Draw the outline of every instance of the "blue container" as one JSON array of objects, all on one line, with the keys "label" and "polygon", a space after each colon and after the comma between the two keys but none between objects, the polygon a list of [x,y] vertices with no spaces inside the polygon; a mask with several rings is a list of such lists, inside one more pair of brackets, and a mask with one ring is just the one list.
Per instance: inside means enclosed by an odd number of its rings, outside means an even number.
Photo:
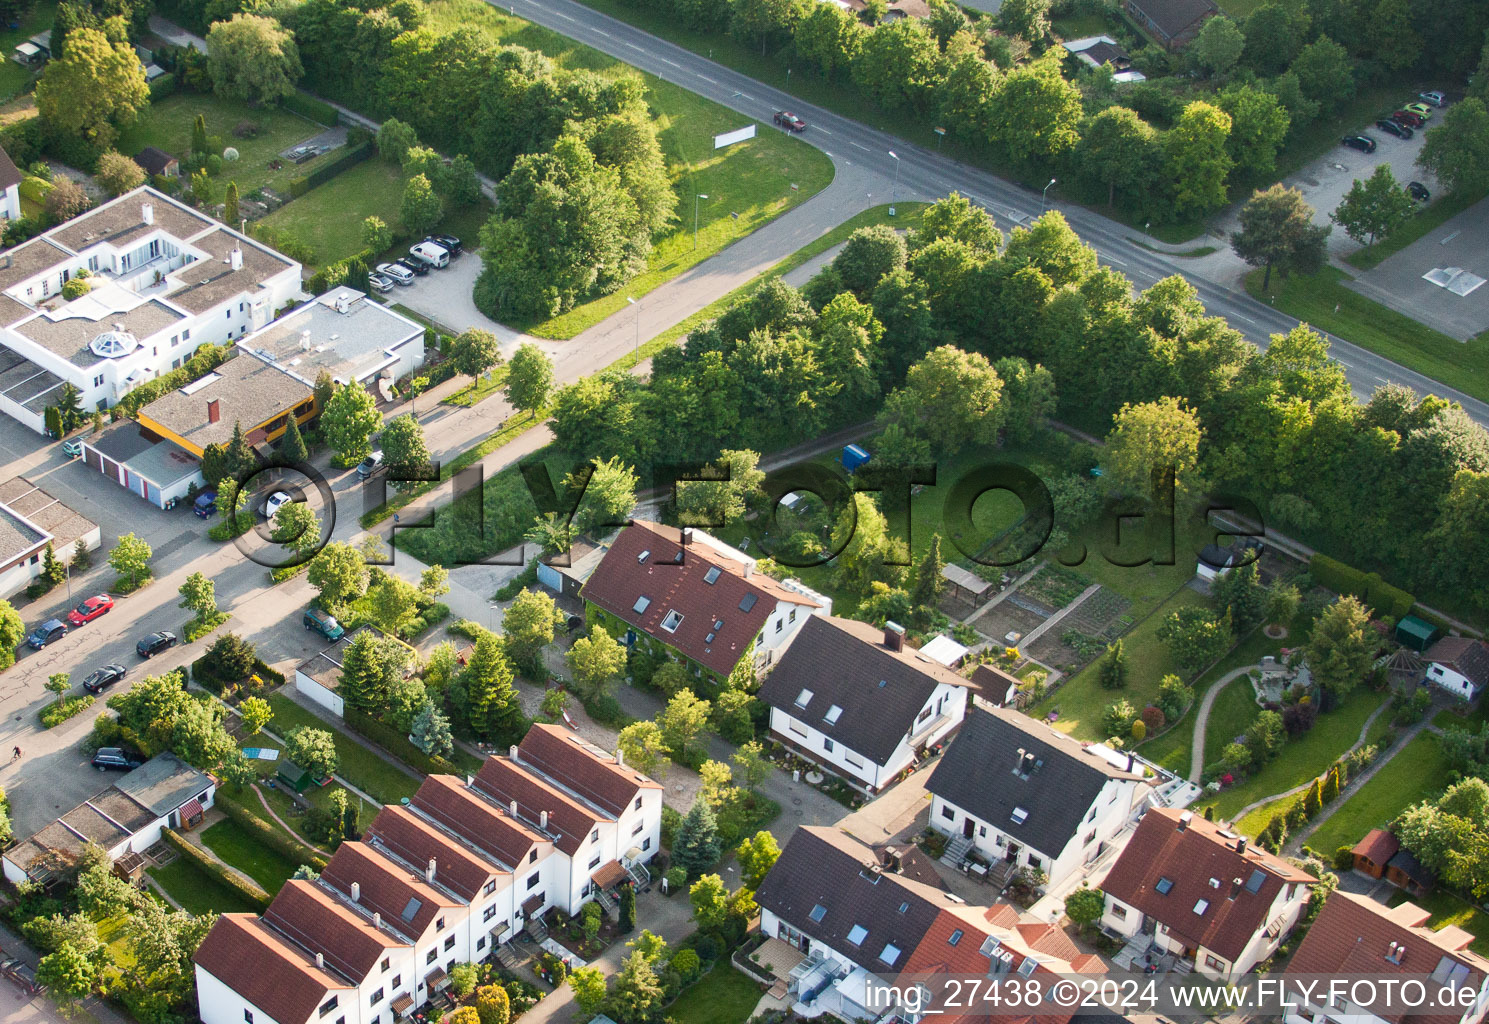
[{"label": "blue container", "polygon": [[870,460],[870,454],[863,448],[855,444],[850,444],[843,448],[841,460],[846,471],[851,474]]}]

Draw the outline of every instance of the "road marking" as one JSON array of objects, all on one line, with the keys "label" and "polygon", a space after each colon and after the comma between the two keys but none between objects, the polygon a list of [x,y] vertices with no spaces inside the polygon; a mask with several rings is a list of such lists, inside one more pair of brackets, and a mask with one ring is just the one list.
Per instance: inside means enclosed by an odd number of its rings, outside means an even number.
[{"label": "road marking", "polygon": [[566,20],[574,23],[576,19],[568,15],[561,12],[553,12],[558,16]]},{"label": "road marking", "polygon": [[1389,382],[1387,379],[1378,375],[1373,375],[1374,379],[1382,384],[1388,384]]},{"label": "road marking", "polygon": [[1440,241],[1439,245],[1445,245],[1458,236],[1462,232],[1455,230]]},{"label": "road marking", "polygon": [[643,48],[635,44],[628,41],[626,44],[630,48],[639,52],[644,52]]},{"label": "road marking", "polygon": [[717,85],[718,83],[714,80],[707,76],[701,73],[697,73],[697,77],[711,84]]},{"label": "road marking", "polygon": [[815,126],[816,130],[820,131],[824,134],[831,136],[833,133],[826,129],[819,126]]},{"label": "road marking", "polygon": [[1116,257],[1109,254],[1104,255],[1098,251],[1098,259],[1103,259],[1109,263],[1113,263],[1118,265],[1127,266],[1126,262]]},{"label": "road marking", "polygon": [[659,57],[658,59],[664,63],[672,67],[676,68],[680,68],[681,66],[670,60],[666,58]]},{"label": "road marking", "polygon": [[859,149],[867,152],[871,151],[867,147],[855,141],[850,140],[850,144]]},{"label": "road marking", "polygon": [[1238,313],[1231,314],[1236,318],[1241,319],[1256,326],[1256,322],[1251,318]]}]

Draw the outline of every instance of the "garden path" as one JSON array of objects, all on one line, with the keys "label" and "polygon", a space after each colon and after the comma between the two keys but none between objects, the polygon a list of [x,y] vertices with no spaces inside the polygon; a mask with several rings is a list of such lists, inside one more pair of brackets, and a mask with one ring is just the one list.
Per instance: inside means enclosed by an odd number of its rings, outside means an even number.
[{"label": "garden path", "polygon": [[1258,666],[1243,666],[1226,674],[1209,688],[1202,699],[1196,718],[1192,743],[1191,766],[1188,781],[1197,785],[1201,782],[1203,772],[1207,722],[1214,702],[1219,695],[1231,682],[1256,668]]}]

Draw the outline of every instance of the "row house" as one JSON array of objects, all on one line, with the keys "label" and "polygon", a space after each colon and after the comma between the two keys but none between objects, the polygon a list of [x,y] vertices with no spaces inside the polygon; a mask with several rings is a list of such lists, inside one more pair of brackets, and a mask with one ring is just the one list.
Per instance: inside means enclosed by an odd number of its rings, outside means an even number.
[{"label": "row house", "polygon": [[262,916],[222,914],[194,957],[202,1024],[396,1024],[446,986],[455,964],[484,960],[552,906],[573,914],[590,898],[612,908],[610,893],[623,880],[648,881],[647,866],[659,843],[662,787],[609,754],[558,727],[537,724],[507,758],[493,757],[470,779],[430,775],[406,806],[384,806],[361,840],[343,843],[317,879],[289,881]]}]

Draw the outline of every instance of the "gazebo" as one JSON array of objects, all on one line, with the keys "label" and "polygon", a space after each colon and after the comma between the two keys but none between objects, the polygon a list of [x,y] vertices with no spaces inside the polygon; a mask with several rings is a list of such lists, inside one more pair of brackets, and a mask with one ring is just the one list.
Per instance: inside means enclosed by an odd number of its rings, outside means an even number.
[{"label": "gazebo", "polygon": [[964,603],[975,605],[993,585],[993,583],[960,566],[953,564],[946,564],[942,570],[942,576],[951,586],[951,596]]}]

